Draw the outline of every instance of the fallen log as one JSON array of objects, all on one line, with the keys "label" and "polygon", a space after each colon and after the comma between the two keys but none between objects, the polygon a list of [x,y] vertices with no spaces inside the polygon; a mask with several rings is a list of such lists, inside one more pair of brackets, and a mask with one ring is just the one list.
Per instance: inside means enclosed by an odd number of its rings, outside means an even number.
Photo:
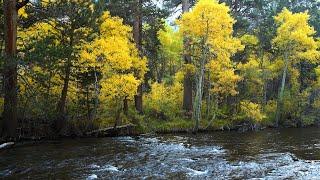
[{"label": "fallen log", "polygon": [[135,127],[137,126],[130,124],[127,125],[120,126],[114,127],[110,127],[96,130],[92,131],[86,133],[86,137],[87,136],[93,137],[91,136],[98,137],[108,137],[123,136],[136,135]]},{"label": "fallen log", "polygon": [[0,150],[11,148],[15,143],[13,142],[6,142],[8,143],[4,143],[0,145]]}]

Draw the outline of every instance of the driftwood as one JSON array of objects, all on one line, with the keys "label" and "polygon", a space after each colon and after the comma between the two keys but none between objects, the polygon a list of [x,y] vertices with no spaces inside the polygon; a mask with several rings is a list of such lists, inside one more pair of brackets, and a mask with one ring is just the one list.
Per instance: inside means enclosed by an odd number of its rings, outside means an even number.
[{"label": "driftwood", "polygon": [[135,127],[137,126],[130,124],[129,125],[117,126],[116,128],[112,127],[101,129],[96,130],[92,131],[86,133],[86,136],[93,137],[108,137],[121,136],[136,135]]},{"label": "driftwood", "polygon": [[0,145],[0,150],[2,150],[10,148],[16,143],[13,142],[6,142],[8,143],[4,143]]},{"label": "driftwood", "polygon": [[192,134],[201,133],[206,133],[214,131],[217,131],[217,129],[209,128],[211,127],[207,128],[209,127],[203,128],[205,127],[199,127],[197,132],[193,131],[195,130],[191,128],[180,128],[164,129],[156,130],[155,133],[158,134],[183,134],[194,133]]}]

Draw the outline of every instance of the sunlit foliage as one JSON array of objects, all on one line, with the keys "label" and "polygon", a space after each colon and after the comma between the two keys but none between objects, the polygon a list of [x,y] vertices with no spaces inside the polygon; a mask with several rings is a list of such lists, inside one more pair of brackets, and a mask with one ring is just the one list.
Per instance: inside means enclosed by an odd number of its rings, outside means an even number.
[{"label": "sunlit foliage", "polygon": [[115,104],[117,109],[123,109],[122,104],[125,99],[129,100],[133,100],[134,95],[136,95],[138,86],[142,83],[143,77],[147,70],[146,63],[146,59],[140,57],[134,43],[132,41],[131,27],[123,24],[122,19],[110,16],[109,12],[105,12],[99,20],[103,22],[100,26],[99,36],[96,38],[91,43],[87,44],[81,54],[82,63],[86,64],[87,68],[93,68],[100,69],[102,73],[100,98],[102,102]]}]

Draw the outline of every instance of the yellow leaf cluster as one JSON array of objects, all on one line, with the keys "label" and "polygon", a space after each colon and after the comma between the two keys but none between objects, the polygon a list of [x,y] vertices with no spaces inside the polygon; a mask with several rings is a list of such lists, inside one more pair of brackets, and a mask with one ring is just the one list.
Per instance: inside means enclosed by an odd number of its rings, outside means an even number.
[{"label": "yellow leaf cluster", "polygon": [[189,12],[184,14],[179,22],[180,28],[181,33],[190,38],[193,42],[197,42],[201,39],[206,39],[206,43],[210,46],[210,51],[214,53],[218,58],[225,59],[230,58],[231,54],[232,55],[245,47],[241,45],[241,41],[239,39],[232,37],[233,30],[233,26],[236,21],[229,15],[230,9],[224,3],[220,4],[215,0],[199,0],[196,4],[194,8]]},{"label": "yellow leaf cluster", "polygon": [[281,72],[283,71],[284,63],[282,59],[278,58],[276,59],[271,63],[267,66],[267,67],[270,72],[271,79],[278,77]]},{"label": "yellow leaf cluster", "polygon": [[253,35],[245,34],[247,35],[243,35],[241,38],[241,42],[246,45],[250,45],[255,46],[253,45],[258,45],[259,41],[257,37]]},{"label": "yellow leaf cluster", "polygon": [[180,33],[176,31],[171,27],[167,25],[166,24],[165,29],[161,29],[158,33],[158,38],[161,44],[160,49],[162,54],[161,55],[167,60],[166,64],[170,67],[180,67],[182,62],[181,56],[183,49],[183,39]]},{"label": "yellow leaf cluster", "polygon": [[241,63],[238,65],[238,69],[241,71],[241,75],[243,76],[248,80],[255,83],[255,85],[260,84],[261,86],[262,82],[261,76],[262,74],[262,68],[261,70],[259,59],[254,56],[250,56],[247,63]]},{"label": "yellow leaf cluster", "polygon": [[240,75],[235,74],[235,70],[233,69],[227,69],[214,74],[214,85],[212,91],[219,94],[226,96],[230,95],[233,96],[237,95],[238,93],[237,89],[236,91],[237,85],[237,83],[242,80],[242,77],[238,76]]},{"label": "yellow leaf cluster", "polygon": [[185,72],[181,71],[179,71],[175,74],[174,79],[175,82],[183,83],[184,82]]},{"label": "yellow leaf cluster", "polygon": [[181,24],[181,31],[188,35],[200,37],[207,36],[207,34],[211,40],[215,37],[220,37],[219,32],[223,37],[224,35],[229,36],[232,32],[232,27],[235,22],[229,14],[229,8],[224,4],[220,4],[215,0],[199,0],[193,9],[189,12],[184,14],[179,24]]},{"label": "yellow leaf cluster", "polygon": [[310,17],[308,12],[298,13],[293,13],[289,11],[286,7],[282,12],[278,14],[275,18],[276,23],[278,24],[277,35],[273,40],[273,45],[281,51],[289,53],[289,57],[292,59],[297,59],[308,60],[311,62],[315,63],[320,56],[320,54],[317,50],[317,43],[313,37],[316,33],[313,27],[311,27],[308,23]]},{"label": "yellow leaf cluster", "polygon": [[108,100],[108,101],[112,100],[121,101],[125,98],[129,99],[129,100],[133,99],[133,98],[137,91],[137,87],[139,86],[140,82],[140,81],[136,79],[133,75],[134,74],[115,74],[106,79],[102,81],[101,85],[102,87],[100,95],[101,96],[101,100]]},{"label": "yellow leaf cluster", "polygon": [[146,95],[146,106],[153,111],[157,112],[158,113],[163,113],[166,115],[170,116],[174,116],[175,113],[179,112],[181,107],[183,95],[183,87],[181,83],[177,82],[176,82],[172,85],[166,85],[163,83],[153,83],[151,87],[151,91],[150,93]]},{"label": "yellow leaf cluster", "polygon": [[101,23],[99,36],[93,40],[93,42],[86,44],[80,54],[80,61],[88,67],[98,67],[102,70],[103,76],[101,84],[101,97],[104,99],[111,99],[120,100],[125,98],[130,99],[136,94],[138,85],[142,82],[142,79],[147,70],[146,61],[147,61],[145,57],[141,58],[135,45],[132,41],[132,31],[131,27],[123,24],[123,20],[118,17],[112,17],[109,12],[105,12],[100,19]]},{"label": "yellow leaf cluster", "polygon": [[23,8],[19,9],[18,14],[19,17],[24,18],[28,18],[28,13],[27,15],[26,10],[24,6]]},{"label": "yellow leaf cluster", "polygon": [[[35,40],[41,41],[40,40],[45,38],[49,35],[58,34],[57,30],[54,27],[55,22],[53,21],[49,21],[51,22],[38,22],[28,28],[23,30],[24,31],[18,31],[18,37],[17,42],[18,46],[23,46]],[[54,42],[57,44],[60,42],[56,41]]]},{"label": "yellow leaf cluster", "polygon": [[241,103],[240,101],[240,106],[242,113],[244,113],[246,117],[257,122],[261,122],[266,116],[261,112],[261,106],[262,105],[258,104],[248,101],[242,101]]}]

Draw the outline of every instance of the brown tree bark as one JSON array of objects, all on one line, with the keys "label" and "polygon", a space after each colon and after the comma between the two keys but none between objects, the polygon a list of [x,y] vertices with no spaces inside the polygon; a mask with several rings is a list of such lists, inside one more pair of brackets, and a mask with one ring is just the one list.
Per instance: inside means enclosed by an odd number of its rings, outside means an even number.
[{"label": "brown tree bark", "polygon": [[16,55],[17,49],[16,45],[17,33],[17,15],[16,0],[4,0],[3,11],[4,9],[4,22],[5,52],[4,65],[3,69],[4,87],[4,106],[2,127],[2,131],[1,133],[3,137],[10,138],[16,138],[17,118],[17,66]]},{"label": "brown tree bark", "polygon": [[[186,72],[184,79],[184,83],[183,102],[183,110],[187,111],[186,112],[186,115],[190,117],[191,119],[192,115],[193,108],[192,89],[192,78],[190,72]],[[185,64],[191,64],[191,57],[188,51],[189,51],[189,42],[187,38],[184,38],[184,50],[183,57]],[[190,7],[190,3],[189,0],[182,0],[182,11],[183,13],[188,12]]]},{"label": "brown tree bark", "polygon": [[[61,92],[60,100],[58,101],[57,108],[57,118],[54,125],[55,125],[55,129],[56,133],[61,133],[66,124],[66,103],[68,94],[69,84],[71,76],[72,60],[73,56],[71,51],[70,54],[65,65],[65,76],[63,80],[64,81],[63,88]],[[73,50],[74,42],[74,30],[72,27],[69,32],[70,36],[70,41],[68,42],[66,42],[64,38],[61,43],[66,45],[64,46],[69,46],[71,50],[72,48]]]},{"label": "brown tree bark", "polygon": [[126,116],[128,115],[129,106],[128,105],[128,101],[127,96],[124,100],[123,105],[123,111]]},{"label": "brown tree bark", "polygon": [[114,125],[114,129],[116,129],[120,124],[121,126],[121,109],[117,111],[116,114],[116,120]]},{"label": "brown tree bark", "polygon": [[[141,37],[142,31],[142,16],[141,12],[142,0],[135,0],[134,7],[135,5],[134,12],[134,18],[133,31],[133,35],[136,46],[138,49],[141,56],[142,53],[142,41]],[[137,94],[135,97],[135,106],[136,110],[140,113],[143,113],[143,98],[142,100],[143,94],[143,84],[139,85],[137,92]]]},{"label": "brown tree bark", "polygon": [[55,123],[55,129],[58,133],[62,130],[65,125],[66,117],[66,102],[68,91],[70,78],[71,68],[71,63],[69,59],[68,61],[65,68],[65,73],[63,89],[62,88],[60,99],[58,103],[57,110],[58,115]]}]

